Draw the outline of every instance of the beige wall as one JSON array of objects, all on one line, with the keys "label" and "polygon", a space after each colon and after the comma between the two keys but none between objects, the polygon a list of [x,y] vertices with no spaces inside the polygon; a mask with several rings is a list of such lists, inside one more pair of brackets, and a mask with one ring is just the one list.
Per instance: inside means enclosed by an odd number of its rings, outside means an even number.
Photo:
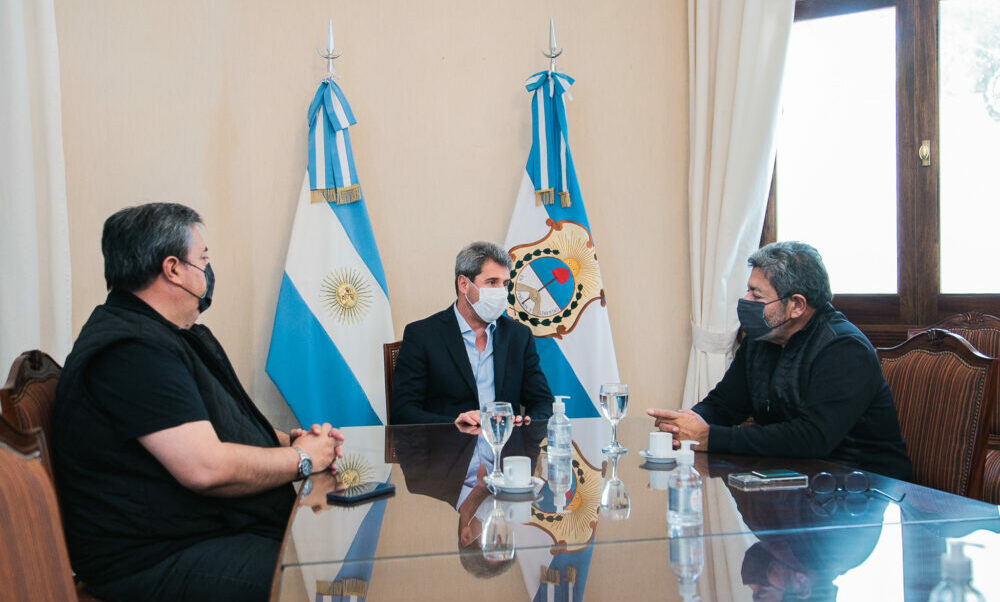
[{"label": "beige wall", "polygon": [[452,299],[451,271],[456,250],[474,238],[503,241],[530,144],[530,106],[523,79],[548,65],[538,50],[547,45],[547,17],[554,15],[560,44],[566,49],[558,67],[577,79],[568,108],[572,149],[603,272],[622,379],[633,385],[634,408],[679,406],[690,340],[687,211],[687,24],[684,0],[511,0],[504,2],[453,0],[335,2],[239,0],[55,0],[60,53],[73,279],[74,335],[105,294],[99,240],[103,219],[119,208],[144,201],[167,200],[190,204],[202,214],[218,283],[213,307],[203,318],[225,345],[240,377],[267,416],[285,429],[295,421],[264,371],[272,318],[298,191],[305,168],[306,109],[326,66],[314,50],[325,43],[326,20],[333,16],[337,46],[345,53],[336,66],[359,123],[352,130],[355,158],[388,282],[397,337],[407,323],[446,306]]}]

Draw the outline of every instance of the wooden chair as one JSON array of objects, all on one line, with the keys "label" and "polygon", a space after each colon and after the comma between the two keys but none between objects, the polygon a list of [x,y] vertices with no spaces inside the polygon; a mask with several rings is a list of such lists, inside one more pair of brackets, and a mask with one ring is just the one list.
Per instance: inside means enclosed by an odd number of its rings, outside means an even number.
[{"label": "wooden chair", "polygon": [[918,333],[896,347],[877,349],[883,373],[893,394],[901,428],[913,467],[913,480],[920,484],[968,497],[980,497],[982,488],[988,424],[997,397],[998,362],[978,352],[964,338],[944,330],[932,329]]},{"label": "wooden chair", "polygon": [[[0,575],[4,576],[0,585],[1,597],[6,600],[60,601],[77,600],[78,596],[71,569],[54,488],[37,450],[27,456],[15,451],[8,444],[0,443],[0,518],[0,531],[4,534],[5,544],[0,547]],[[35,429],[35,436],[42,434],[40,429]]]},{"label": "wooden chair", "polygon": [[[967,312],[949,317],[929,327],[948,330],[965,338],[981,353],[994,358],[1000,358],[1000,318],[995,316],[978,312]],[[985,463],[984,485],[982,499],[993,504],[1000,504],[1000,386],[998,386],[998,398],[991,416]],[[918,328],[909,330],[909,337],[925,329]]]},{"label": "wooden chair", "polygon": [[402,340],[383,344],[384,375],[385,385],[386,428],[385,430],[385,461],[388,463],[398,463],[395,453],[395,449],[392,440],[392,430],[387,426],[391,424],[390,417],[390,403],[392,391],[393,374],[402,342]]},{"label": "wooden chair", "polygon": [[61,368],[50,356],[38,350],[31,350],[23,353],[16,358],[10,370],[7,381],[0,390],[0,413],[14,426],[23,431],[38,427],[42,429],[46,437],[46,441],[51,441],[51,419],[56,389]]}]

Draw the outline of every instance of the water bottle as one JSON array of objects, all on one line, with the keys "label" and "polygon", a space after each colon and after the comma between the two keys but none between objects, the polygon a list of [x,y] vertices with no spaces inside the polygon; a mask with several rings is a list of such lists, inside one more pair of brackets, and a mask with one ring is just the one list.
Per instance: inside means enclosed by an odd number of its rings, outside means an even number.
[{"label": "water bottle", "polygon": [[931,592],[929,602],[973,602],[984,601],[985,597],[971,585],[972,575],[972,568],[971,561],[964,553],[964,546],[969,545],[977,545],[949,539],[947,543],[949,551],[941,556],[941,566],[942,580]]},{"label": "water bottle", "polygon": [[553,494],[553,502],[556,513],[564,513],[567,502],[567,495],[571,488],[572,484],[572,457],[567,454],[561,454],[551,455],[550,453],[547,457],[547,480],[549,488]]},{"label": "water bottle", "polygon": [[670,569],[678,578],[678,590],[685,602],[692,602],[699,599],[697,592],[696,582],[704,566],[704,545],[702,525],[680,527],[671,524],[668,528]]},{"label": "water bottle", "polygon": [[673,527],[691,526],[701,524],[703,520],[702,515],[702,479],[699,473],[693,468],[694,458],[694,453],[691,447],[697,441],[681,441],[681,449],[677,455],[677,461],[678,467],[670,473],[668,480],[668,509],[667,516],[668,526]]},{"label": "water bottle", "polygon": [[549,419],[547,428],[548,444],[547,450],[549,455],[572,455],[572,430],[570,420],[565,414],[565,403],[561,400],[569,397],[567,396],[555,396],[555,400],[552,405],[553,409],[553,414]]}]

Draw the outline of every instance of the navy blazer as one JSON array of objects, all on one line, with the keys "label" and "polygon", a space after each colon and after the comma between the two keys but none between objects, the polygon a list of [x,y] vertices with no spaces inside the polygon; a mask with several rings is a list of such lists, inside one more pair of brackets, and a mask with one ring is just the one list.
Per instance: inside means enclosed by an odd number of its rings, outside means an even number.
[{"label": "navy blazer", "polygon": [[[453,307],[449,307],[425,319],[406,325],[393,377],[393,389],[390,401],[390,422],[394,424],[421,424],[451,422],[461,413],[479,409],[478,391]],[[517,413],[519,405],[531,419],[546,419],[551,415],[552,395],[541,369],[533,337],[529,328],[501,315],[493,335],[494,387],[497,400],[510,402]]]}]

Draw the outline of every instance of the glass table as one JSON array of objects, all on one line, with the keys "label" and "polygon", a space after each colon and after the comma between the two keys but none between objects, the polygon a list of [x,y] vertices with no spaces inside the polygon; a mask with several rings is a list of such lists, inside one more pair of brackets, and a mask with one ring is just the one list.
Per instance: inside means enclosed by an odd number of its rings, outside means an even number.
[{"label": "glass table", "polygon": [[[478,435],[459,432],[454,425],[344,428],[348,443],[337,474],[345,484],[388,480],[397,487],[393,497],[350,507],[327,505],[326,492],[339,486],[329,473],[315,475],[303,484],[284,540],[272,591],[273,600],[588,600],[622,599],[735,600],[781,598],[780,588],[803,599],[926,599],[940,578],[940,558],[950,537],[985,546],[968,548],[977,587],[989,598],[1000,597],[1000,576],[990,569],[1000,553],[1000,511],[999,507],[869,473],[870,485],[902,501],[895,503],[874,493],[817,495],[808,490],[745,492],[727,486],[728,474],[764,468],[788,468],[810,475],[825,471],[841,475],[850,469],[821,461],[696,453],[695,466],[703,476],[703,525],[681,531],[668,525],[666,479],[672,466],[650,465],[637,452],[645,447],[653,421],[639,417],[624,419],[617,429],[620,442],[632,451],[618,458],[615,472],[628,489],[629,511],[601,514],[601,492],[612,472],[608,457],[600,451],[610,438],[610,425],[599,419],[573,419],[574,448],[569,491],[553,493],[547,480],[550,473],[544,423],[517,428],[502,453],[531,457],[533,474],[545,481],[537,495],[495,496],[476,477],[492,468],[492,453]],[[496,511],[512,526],[514,553],[510,560],[485,560],[481,547],[482,526]]]}]

